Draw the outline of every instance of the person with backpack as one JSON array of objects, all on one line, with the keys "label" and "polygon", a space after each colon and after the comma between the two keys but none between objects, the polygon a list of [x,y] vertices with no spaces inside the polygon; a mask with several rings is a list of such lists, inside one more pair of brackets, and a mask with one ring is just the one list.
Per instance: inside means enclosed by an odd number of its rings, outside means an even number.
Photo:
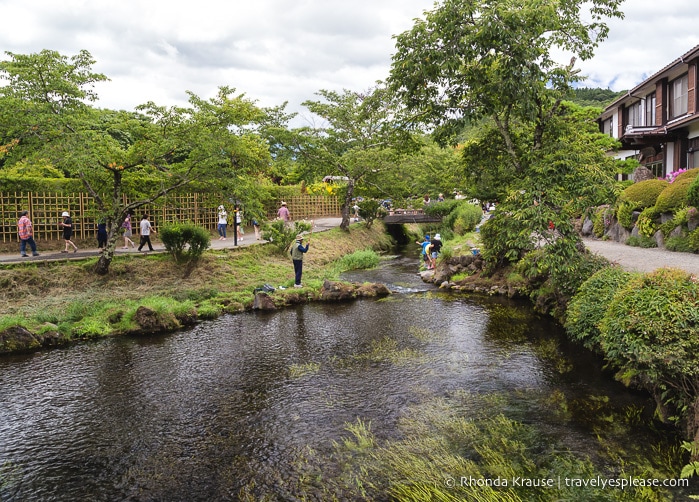
[{"label": "person with backpack", "polygon": [[292,244],[290,252],[293,263],[295,275],[295,282],[294,287],[299,288],[303,287],[301,281],[302,277],[303,261],[304,254],[308,251],[310,243],[310,237],[308,240],[305,247],[303,245],[303,235],[298,233],[294,244]]},{"label": "person with backpack", "polygon": [[430,267],[428,268],[434,269],[436,266],[436,260],[441,250],[443,244],[441,240],[441,236],[438,232],[431,241],[430,254],[431,254],[430,259]]}]

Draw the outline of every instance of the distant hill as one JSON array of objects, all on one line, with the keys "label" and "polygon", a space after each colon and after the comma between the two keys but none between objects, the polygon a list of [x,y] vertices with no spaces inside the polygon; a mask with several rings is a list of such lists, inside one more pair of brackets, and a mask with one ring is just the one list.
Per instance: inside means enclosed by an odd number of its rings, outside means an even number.
[{"label": "distant hill", "polygon": [[575,95],[572,101],[577,104],[583,106],[594,106],[603,108],[620,96],[626,93],[626,91],[615,92],[609,89],[595,88],[578,88],[574,90]]}]

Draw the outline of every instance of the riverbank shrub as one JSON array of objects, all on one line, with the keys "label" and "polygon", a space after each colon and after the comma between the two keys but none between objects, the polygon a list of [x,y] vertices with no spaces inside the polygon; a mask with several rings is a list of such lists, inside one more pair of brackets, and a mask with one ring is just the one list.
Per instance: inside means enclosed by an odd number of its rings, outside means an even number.
[{"label": "riverbank shrub", "polygon": [[374,268],[379,265],[380,257],[373,249],[366,249],[364,250],[360,250],[348,255],[343,256],[336,264],[336,268],[339,274],[340,273],[351,270],[361,270]]},{"label": "riverbank shrub", "polygon": [[176,223],[164,225],[160,230],[160,238],[169,254],[172,256],[177,263],[194,263],[198,261],[211,243],[211,238],[208,231],[202,227],[189,223]]},{"label": "riverbank shrub", "polygon": [[262,229],[262,238],[270,242],[280,253],[285,254],[288,250],[292,243],[294,243],[297,235],[311,230],[312,226],[310,222],[302,221],[296,221],[291,225],[287,225],[283,220],[275,220],[263,224]]},{"label": "riverbank shrub", "polygon": [[424,211],[429,216],[442,216],[441,232],[443,235],[447,234],[447,229],[457,235],[463,235],[474,230],[476,226],[482,219],[483,212],[480,206],[471,203],[465,200],[459,200],[452,199],[441,202],[433,203],[425,206]]},{"label": "riverbank shrub", "polygon": [[[651,387],[657,399],[675,413],[674,420],[685,414],[697,395],[699,371],[697,356],[699,352],[699,284],[693,276],[684,271],[673,269],[659,269],[654,272],[632,278],[619,290],[610,303],[600,324],[601,346],[606,358],[618,369],[622,380],[628,383],[632,381],[641,382]],[[663,410],[659,410],[661,416],[671,419]],[[695,426],[697,421],[690,417]]]},{"label": "riverbank shrub", "polygon": [[580,342],[587,348],[599,353],[601,349],[601,338],[600,324],[606,313],[607,307],[619,290],[626,285],[633,275],[617,266],[608,266],[596,272],[585,281],[580,287],[569,303],[564,324],[569,337]]}]

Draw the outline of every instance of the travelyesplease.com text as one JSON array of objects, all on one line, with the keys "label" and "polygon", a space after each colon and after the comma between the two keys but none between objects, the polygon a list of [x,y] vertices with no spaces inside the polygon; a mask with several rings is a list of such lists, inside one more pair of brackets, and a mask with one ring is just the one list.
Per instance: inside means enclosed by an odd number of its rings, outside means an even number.
[{"label": "travelyesplease.com text", "polygon": [[480,487],[543,488],[586,487],[621,489],[641,487],[662,487],[669,488],[689,486],[689,479],[674,479],[636,478],[632,477],[612,478],[599,476],[590,478],[560,477],[548,478],[532,478],[515,476],[510,478],[481,478],[468,476],[454,477],[447,476],[444,480],[444,485],[451,488],[456,487]]}]

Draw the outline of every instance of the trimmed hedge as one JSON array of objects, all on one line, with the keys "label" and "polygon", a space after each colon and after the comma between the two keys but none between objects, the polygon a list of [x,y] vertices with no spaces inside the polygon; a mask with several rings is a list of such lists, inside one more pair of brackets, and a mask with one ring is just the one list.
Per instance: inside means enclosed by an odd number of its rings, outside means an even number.
[{"label": "trimmed hedge", "polygon": [[607,307],[619,289],[623,288],[634,275],[616,266],[603,268],[588,278],[581,286],[568,305],[565,327],[570,337],[581,342],[587,348],[601,353],[600,330],[599,326],[606,312]]},{"label": "trimmed hedge", "polygon": [[682,270],[663,268],[651,273],[638,276],[626,282],[625,286],[619,289],[610,303],[600,324],[601,346],[607,358],[623,371],[653,382],[678,382],[686,378],[696,378],[699,374],[697,359],[699,352],[699,285],[690,274]]},{"label": "trimmed hedge", "polygon": [[663,190],[657,198],[655,205],[655,208],[661,213],[673,212],[674,210],[688,205],[688,193],[690,185],[692,184],[694,180],[686,177],[681,179],[677,179]]},{"label": "trimmed hedge", "polygon": [[652,179],[635,183],[622,191],[619,197],[619,201],[627,203],[631,206],[632,210],[641,210],[655,205],[658,197],[670,184],[666,180]]}]

